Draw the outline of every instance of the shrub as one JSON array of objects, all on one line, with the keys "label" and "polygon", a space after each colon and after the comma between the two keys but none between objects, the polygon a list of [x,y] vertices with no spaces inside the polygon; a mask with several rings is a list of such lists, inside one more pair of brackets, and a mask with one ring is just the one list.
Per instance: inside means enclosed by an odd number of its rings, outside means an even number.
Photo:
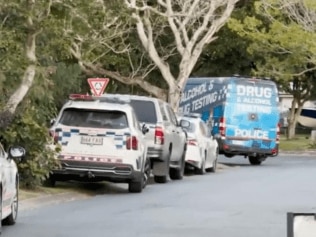
[{"label": "shrub", "polygon": [[26,150],[26,157],[22,161],[18,163],[18,167],[20,175],[20,182],[22,187],[29,188],[35,188],[41,185],[49,174],[50,170],[59,166],[58,160],[54,158],[56,151],[52,150],[48,145],[52,139],[49,136],[48,130],[45,124],[39,124],[35,118],[38,111],[32,107],[26,110],[22,115],[17,116],[9,126],[1,134],[5,144],[10,145],[14,144],[23,146]]}]

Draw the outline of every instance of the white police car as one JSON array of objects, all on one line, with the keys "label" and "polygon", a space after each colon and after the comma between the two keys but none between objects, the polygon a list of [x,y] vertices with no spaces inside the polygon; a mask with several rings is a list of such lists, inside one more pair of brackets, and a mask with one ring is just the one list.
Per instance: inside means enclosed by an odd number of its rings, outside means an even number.
[{"label": "white police car", "polygon": [[2,223],[6,225],[11,225],[15,224],[18,212],[18,198],[19,182],[19,178],[17,166],[15,160],[24,157],[25,153],[25,148],[18,146],[13,146],[9,148],[8,152],[5,151],[3,147],[0,142],[0,185],[1,190],[0,195],[0,228]]},{"label": "white police car", "polygon": [[117,97],[111,98],[94,97],[87,95],[74,94],[70,96],[70,100],[64,105],[50,130],[56,144],[60,144],[61,150],[58,155],[61,163],[61,169],[51,171],[50,181],[54,184],[55,181],[71,180],[100,181],[104,180],[112,182],[125,183],[129,183],[129,192],[141,192],[146,185],[150,170],[150,166],[147,157],[147,146],[143,135],[149,130],[145,127],[141,127],[133,109],[128,102]]}]

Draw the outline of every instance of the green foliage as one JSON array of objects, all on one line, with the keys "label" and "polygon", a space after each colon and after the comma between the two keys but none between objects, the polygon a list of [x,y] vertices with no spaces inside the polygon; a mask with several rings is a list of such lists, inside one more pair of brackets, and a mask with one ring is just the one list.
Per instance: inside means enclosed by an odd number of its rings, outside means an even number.
[{"label": "green foliage", "polygon": [[51,84],[50,89],[51,89],[50,93],[55,104],[59,110],[68,98],[69,94],[76,93],[84,93],[88,92],[88,87],[87,89],[88,84],[85,77],[83,77],[82,72],[78,64],[67,64],[62,62],[56,64],[54,72],[50,76],[50,80]]},{"label": "green foliage", "polygon": [[34,188],[41,185],[42,181],[47,177],[51,169],[59,167],[59,163],[55,158],[55,151],[51,149],[48,145],[51,139],[48,134],[48,131],[44,124],[38,124],[34,118],[39,111],[35,107],[30,107],[22,114],[16,117],[13,123],[6,130],[1,132],[1,136],[2,136],[6,145],[18,144],[24,147],[27,151],[26,158],[18,164],[20,175],[20,179],[22,187],[30,188]]},{"label": "green foliage", "polygon": [[256,74],[260,76],[269,76],[278,79],[292,80],[294,75],[299,74],[305,70],[308,64],[314,60],[316,54],[315,33],[308,31],[298,22],[290,18],[288,14],[281,9],[278,5],[280,1],[272,1],[271,6],[267,8],[262,1],[254,1],[255,11],[250,15],[246,15],[240,19],[230,19],[229,27],[238,33],[242,37],[251,42],[248,48],[248,52],[256,57],[256,62],[258,70]]},{"label": "green foliage", "polygon": [[192,76],[231,76],[235,74],[244,75],[249,75],[251,71],[253,58],[247,51],[249,40],[245,39],[232,30],[225,25],[218,34],[218,39],[206,47],[203,51],[192,73]]}]

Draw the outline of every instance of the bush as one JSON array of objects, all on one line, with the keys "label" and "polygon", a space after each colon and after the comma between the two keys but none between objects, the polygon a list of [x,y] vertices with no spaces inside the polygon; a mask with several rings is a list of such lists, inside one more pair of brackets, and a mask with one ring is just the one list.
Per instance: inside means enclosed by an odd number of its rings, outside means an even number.
[{"label": "bush", "polygon": [[33,107],[25,111],[23,115],[17,116],[9,126],[1,134],[3,138],[4,145],[22,145],[26,150],[26,158],[17,165],[20,173],[20,178],[21,186],[25,188],[35,188],[41,185],[49,174],[50,170],[59,166],[58,160],[54,158],[55,156],[55,151],[49,148],[48,144],[49,144],[51,139],[49,136],[48,130],[44,124],[40,124],[35,119],[37,112]]}]

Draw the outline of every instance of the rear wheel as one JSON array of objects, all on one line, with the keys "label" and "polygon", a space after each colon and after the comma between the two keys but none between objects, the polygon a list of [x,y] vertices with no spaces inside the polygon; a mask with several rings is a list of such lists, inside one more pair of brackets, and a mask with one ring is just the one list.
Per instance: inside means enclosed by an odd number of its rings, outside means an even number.
[{"label": "rear wheel", "polygon": [[206,173],[205,164],[206,166],[205,162],[206,164],[206,158],[207,154],[205,152],[205,157],[202,159],[201,166],[200,168],[196,168],[195,173],[196,171],[196,174],[202,175]]},{"label": "rear wheel", "polygon": [[129,192],[134,193],[138,193],[142,192],[144,185],[144,180],[143,178],[139,181],[131,181],[129,184]]},{"label": "rear wheel", "polygon": [[13,199],[13,201],[11,205],[11,214],[3,220],[3,224],[6,225],[14,225],[16,222],[17,217],[18,213],[18,181],[16,181],[16,193]]},{"label": "rear wheel", "polygon": [[155,175],[154,177],[154,181],[157,183],[166,183],[167,181],[167,176],[166,175],[162,176],[159,176]]},{"label": "rear wheel", "polygon": [[217,148],[216,155],[216,157],[214,161],[213,162],[213,166],[206,171],[210,172],[215,173],[217,169],[218,156],[219,152]]},{"label": "rear wheel", "polygon": [[49,177],[44,180],[43,185],[47,187],[55,187],[56,185],[56,179],[52,176],[54,175],[49,175]]},{"label": "rear wheel", "polygon": [[[157,183],[167,183],[168,179],[169,168],[171,156],[172,151],[172,147],[170,147],[169,150],[168,156],[166,160],[167,161],[156,163],[153,165],[154,181]],[[159,171],[157,176],[155,173],[156,168],[157,170],[157,166]],[[161,175],[162,174],[164,175]]]},{"label": "rear wheel", "polygon": [[129,183],[129,192],[134,193],[138,193],[142,192],[142,190],[146,187],[150,174],[150,163],[147,159],[143,169],[140,179],[141,180],[134,180]]},{"label": "rear wheel", "polygon": [[184,151],[182,155],[181,159],[180,163],[181,161],[180,167],[174,168],[170,168],[169,174],[170,178],[170,179],[175,180],[179,180],[183,179],[184,172],[185,166],[185,159],[186,149],[184,149]]},{"label": "rear wheel", "polygon": [[249,161],[251,165],[260,165],[262,162],[262,158],[261,160],[260,156],[249,156]]},{"label": "rear wheel", "polygon": [[150,165],[150,160],[148,159],[147,158],[146,162],[144,170],[145,170],[144,173],[144,181],[143,188],[145,188],[148,183],[148,181],[150,177],[151,168]]}]

